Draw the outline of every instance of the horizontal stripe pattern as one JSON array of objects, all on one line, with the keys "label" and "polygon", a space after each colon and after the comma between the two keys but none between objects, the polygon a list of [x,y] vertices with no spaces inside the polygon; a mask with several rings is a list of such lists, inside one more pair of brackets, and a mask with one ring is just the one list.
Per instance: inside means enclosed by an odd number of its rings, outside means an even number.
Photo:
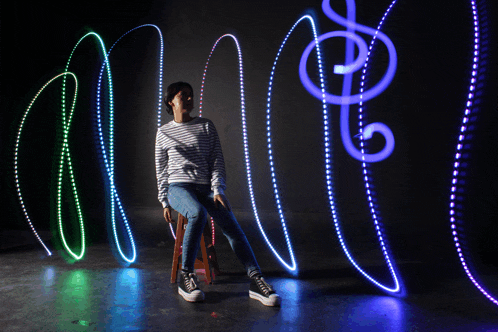
[{"label": "horizontal stripe pattern", "polygon": [[158,189],[158,199],[164,207],[169,207],[167,196],[169,184],[181,182],[204,184],[211,184],[211,188],[215,194],[222,194],[226,188],[225,181],[225,166],[220,141],[214,124],[208,119],[197,117],[190,121],[179,123],[171,121],[159,128],[156,135],[155,156],[156,174]]}]

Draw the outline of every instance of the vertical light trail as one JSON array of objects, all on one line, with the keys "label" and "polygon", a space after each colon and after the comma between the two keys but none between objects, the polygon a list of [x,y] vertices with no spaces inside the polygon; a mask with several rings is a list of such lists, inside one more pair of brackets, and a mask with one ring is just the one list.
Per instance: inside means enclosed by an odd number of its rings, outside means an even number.
[{"label": "vertical light trail", "polygon": [[[66,78],[64,76],[62,90],[62,111],[61,109],[63,125],[63,142],[59,166],[57,192],[57,216],[60,235],[65,249],[74,259],[79,260],[83,257],[85,249],[85,245],[84,224],[83,217],[77,191],[72,164],[68,140],[70,125],[74,110],[74,106],[66,117]],[[62,185],[65,165],[67,162],[67,165],[73,193],[73,197],[80,225],[81,239],[81,251],[79,255],[72,252],[68,245],[64,235],[62,217]],[[66,64],[66,70],[67,72],[74,53],[82,41],[88,37],[92,37],[96,38],[98,43],[101,48],[103,54],[105,55],[105,47],[102,40],[98,34],[91,32],[83,36],[75,45],[70,55]]]},{"label": "vertical light trail", "polygon": [[479,282],[470,270],[464,253],[461,247],[456,224],[457,220],[455,210],[455,202],[457,198],[460,167],[460,160],[462,155],[462,151],[465,141],[469,139],[466,134],[468,124],[474,101],[474,95],[476,87],[479,68],[480,50],[480,25],[478,9],[475,0],[470,1],[472,10],[473,26],[473,59],[471,69],[471,77],[468,89],[467,100],[458,138],[454,160],[451,186],[449,210],[451,230],[455,247],[461,264],[467,276],[473,284],[485,297],[496,305],[498,305],[498,299],[488,292]]},{"label": "vertical light trail", "polygon": [[[133,263],[137,256],[135,244],[127,218],[115,185],[114,172],[114,106],[112,80],[109,59],[109,55],[118,42],[125,36],[134,31],[140,28],[147,27],[151,27],[156,29],[159,35],[160,41],[159,64],[158,92],[157,105],[157,125],[160,126],[161,120],[161,109],[163,70],[163,54],[164,45],[161,31],[157,26],[150,24],[145,24],[130,30],[121,36],[111,47],[106,55],[100,71],[97,87],[97,98],[96,109],[98,124],[98,128],[101,151],[104,158],[104,162],[109,181],[110,193],[111,219],[114,239],[119,253],[123,259],[129,263]],[[108,147],[106,147],[102,126],[101,105],[101,97],[102,79],[105,68],[107,71],[109,94],[109,106]],[[116,223],[116,204],[126,229],[128,238],[132,248],[132,254],[131,258],[127,257],[124,253],[121,247],[117,232]]]},{"label": "vertical light trail", "polygon": [[[211,50],[205,65],[203,76],[201,84],[201,88],[199,106],[199,117],[202,117],[203,102],[204,88],[206,77],[207,71],[211,57],[216,47],[221,40],[226,37],[231,37],[234,41],[236,45],[238,51],[239,67],[240,91],[241,101],[241,112],[245,114],[244,89],[243,74],[242,55],[238,41],[234,35],[228,34],[224,34],[216,40]],[[211,218],[211,226],[212,244],[215,245],[215,228],[213,218]],[[176,238],[172,229],[173,236]]]},{"label": "vertical light trail", "polygon": [[[201,84],[201,89],[199,103],[199,117],[202,117],[203,103],[204,89],[207,72],[209,65],[210,60],[215,49],[218,44],[223,38],[227,37],[231,37],[235,41],[238,52],[239,64],[240,91],[241,99],[241,110],[245,113],[244,92],[243,77],[242,54],[236,37],[230,34],[224,34],[216,40],[211,50],[205,65],[203,76]],[[211,218],[211,226],[212,244],[215,245],[215,228],[213,218]]]},{"label": "vertical light trail", "polygon": [[[396,274],[394,265],[387,250],[384,236],[379,224],[378,213],[373,203],[373,191],[370,178],[368,175],[368,168],[369,164],[363,160],[362,163],[365,187],[370,211],[371,215],[379,241],[384,258],[387,264],[391,275],[396,286],[390,290],[385,288],[384,289],[389,291],[396,292],[401,289],[400,283]],[[363,122],[364,110],[363,101],[360,101],[359,106],[359,116],[360,146],[362,155],[365,155],[365,140],[370,139],[373,133],[372,123],[363,128]],[[368,66],[374,44],[377,38],[377,32],[373,37],[369,46],[366,60],[362,72],[360,87],[360,96],[363,94]],[[380,31],[381,27],[397,0],[393,0],[376,28],[376,32]]]},{"label": "vertical light trail", "polygon": [[[281,201],[281,196],[279,192],[275,171],[276,163],[273,156],[272,138],[271,129],[271,102],[273,83],[276,67],[282,51],[288,39],[298,24],[304,20],[308,20],[310,24],[313,37],[316,42],[319,39],[318,38],[315,24],[311,16],[305,15],[296,21],[285,37],[277,53],[271,72],[269,83],[267,98],[266,120],[267,142],[269,161],[274,197],[281,223],[291,260],[291,264],[286,263],[282,257],[277,252],[269,240],[262,226],[256,211],[255,214],[258,225],[266,242],[274,254],[285,267],[291,271],[297,270],[297,265],[292,247],[290,238],[287,229]],[[324,75],[322,65],[320,48],[318,42],[316,43],[318,68],[321,88],[323,93],[325,90]],[[322,104],[325,128],[328,128],[327,104],[322,93]],[[325,154],[326,158],[330,158],[330,152],[328,134],[327,130],[326,138],[324,143],[325,147]],[[253,203],[253,209],[256,209],[255,203]]]},{"label": "vertical light trail", "polygon": [[[246,165],[246,172],[250,196],[253,209],[258,225],[265,239],[275,253],[276,253],[267,238],[262,228],[257,209],[253,189],[251,171],[248,139],[246,122],[245,107],[244,77],[243,72],[243,61],[241,49],[237,38],[231,34],[224,34],[214,44],[206,62],[201,85],[199,113],[201,117],[202,115],[203,99],[206,76],[210,60],[216,47],[221,40],[226,37],[232,38],[235,43],[238,52],[239,68],[239,83],[240,91],[241,113],[241,120],[243,135],[244,154]],[[214,242],[214,228],[212,223],[213,240]],[[291,270],[295,270],[295,263],[293,267]],[[289,269],[290,266],[283,262]]]},{"label": "vertical light trail", "polygon": [[[16,186],[18,198],[22,208],[23,212],[28,223],[35,236],[50,257],[52,254],[50,250],[49,250],[36,231],[34,226],[30,218],[22,196],[21,188],[19,180],[18,167],[18,156],[20,145],[21,136],[25,121],[33,105],[37,99],[44,89],[56,79],[64,76],[69,75],[73,78],[75,82],[75,86],[73,96],[73,100],[71,106],[71,114],[74,109],[75,104],[77,96],[78,82],[76,76],[72,73],[68,72],[64,72],[54,77],[47,82],[43,86],[36,94],[30,103],[23,116],[18,130],[15,147],[14,156],[14,170]],[[82,237],[82,243],[84,243],[84,233],[83,224],[80,225]]]}]

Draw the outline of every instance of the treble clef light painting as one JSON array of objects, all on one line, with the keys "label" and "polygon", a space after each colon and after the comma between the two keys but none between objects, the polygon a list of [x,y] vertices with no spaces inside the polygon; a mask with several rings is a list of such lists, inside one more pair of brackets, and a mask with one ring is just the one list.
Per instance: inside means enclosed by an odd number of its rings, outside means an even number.
[{"label": "treble clef light painting", "polygon": [[[318,42],[334,37],[346,37],[346,65],[334,65],[334,74],[344,75],[342,96],[333,95],[315,86],[308,75],[306,68],[306,62],[311,52],[316,46],[316,42],[312,41],[305,50],[301,58],[299,70],[301,80],[306,89],[314,96],[320,100],[324,97],[329,104],[341,105],[341,135],[344,146],[350,155],[357,160],[369,162],[378,162],[390,156],[394,148],[394,137],[389,127],[382,123],[376,122],[366,126],[362,135],[363,140],[371,138],[374,132],[382,133],[387,143],[380,152],[373,154],[365,154],[355,148],[352,142],[349,131],[349,106],[353,104],[360,104],[375,97],[384,91],[393,79],[397,65],[397,57],[395,48],[391,40],[379,30],[386,16],[385,14],[377,30],[355,23],[355,5],[354,0],[347,0],[347,20],[333,11],[328,1],[324,0],[322,4],[322,10],[330,19],[346,27],[347,31],[333,31],[322,35],[318,38]],[[380,81],[368,91],[351,96],[352,78],[353,73],[361,68],[367,61],[369,56],[366,43],[361,37],[354,33],[356,31],[365,33],[381,40],[387,48],[389,55],[389,64],[386,72]],[[354,59],[354,49],[353,40],[359,48],[358,58]],[[394,0],[386,13],[387,14],[395,2]]]},{"label": "treble clef light painting", "polygon": [[[376,209],[372,201],[372,190],[366,168],[367,164],[381,161],[390,156],[394,148],[394,137],[389,127],[382,123],[377,122],[369,124],[363,127],[362,114],[359,121],[360,130],[361,150],[356,149],[352,141],[349,129],[349,110],[351,104],[359,104],[361,113],[364,102],[376,97],[386,89],[392,80],[396,71],[397,61],[396,51],[392,41],[379,30],[397,0],[392,1],[376,29],[364,26],[355,22],[356,10],[354,0],[347,0],[347,18],[343,18],[332,9],[328,0],[323,0],[322,9],[326,16],[335,22],[346,27],[347,31],[334,31],[326,33],[318,37],[318,43],[333,37],[346,37],[345,65],[334,65],[334,74],[343,75],[343,81],[342,96],[337,96],[315,86],[309,77],[306,68],[307,60],[312,50],[318,46],[317,41],[312,41],[306,48],[302,55],[299,68],[300,78],[305,88],[314,96],[319,99],[324,99],[328,104],[341,105],[341,117],[340,124],[342,141],[347,152],[354,158],[362,162],[363,174],[370,211],[385,261],[389,269],[393,282],[393,286],[387,286],[381,283],[364,271],[355,260],[348,249],[340,227],[334,199],[333,184],[329,146],[329,135],[328,114],[324,108],[325,156],[325,163],[328,197],[335,228],[342,248],[349,260],[358,271],[374,284],[384,290],[391,293],[398,293],[402,292],[401,281],[396,272],[393,260],[388,253],[385,236],[380,227]],[[389,56],[389,62],[386,72],[380,81],[370,89],[365,92],[364,87],[365,74],[372,49],[376,39],[380,39],[387,48]],[[372,138],[374,131],[384,136],[386,143],[381,151],[373,154],[365,153],[363,141]],[[357,71],[363,67],[360,94],[351,95],[353,73]],[[366,43],[355,31],[373,36],[369,48]],[[354,60],[354,44],[358,45],[359,55]]]}]

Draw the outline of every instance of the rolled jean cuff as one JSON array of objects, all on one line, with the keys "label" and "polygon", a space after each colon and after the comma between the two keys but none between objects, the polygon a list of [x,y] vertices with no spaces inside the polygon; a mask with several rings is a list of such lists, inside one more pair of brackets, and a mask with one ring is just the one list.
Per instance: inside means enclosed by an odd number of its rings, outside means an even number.
[{"label": "rolled jean cuff", "polygon": [[262,274],[259,268],[257,269],[249,269],[247,272],[248,276],[251,278],[256,277],[254,276],[262,275]]}]

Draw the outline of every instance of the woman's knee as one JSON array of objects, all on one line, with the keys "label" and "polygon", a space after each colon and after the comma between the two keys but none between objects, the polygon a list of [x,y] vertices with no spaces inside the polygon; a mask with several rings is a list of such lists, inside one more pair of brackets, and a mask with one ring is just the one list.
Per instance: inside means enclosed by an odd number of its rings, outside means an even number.
[{"label": "woman's knee", "polygon": [[189,222],[194,222],[198,220],[204,221],[207,217],[207,212],[205,208],[201,205],[196,205],[188,208],[184,217],[186,217]]},{"label": "woman's knee", "polygon": [[220,227],[225,237],[226,237],[230,240],[241,241],[247,241],[246,237],[244,232],[238,223],[235,221],[236,222],[227,223],[222,226],[218,224]]}]

